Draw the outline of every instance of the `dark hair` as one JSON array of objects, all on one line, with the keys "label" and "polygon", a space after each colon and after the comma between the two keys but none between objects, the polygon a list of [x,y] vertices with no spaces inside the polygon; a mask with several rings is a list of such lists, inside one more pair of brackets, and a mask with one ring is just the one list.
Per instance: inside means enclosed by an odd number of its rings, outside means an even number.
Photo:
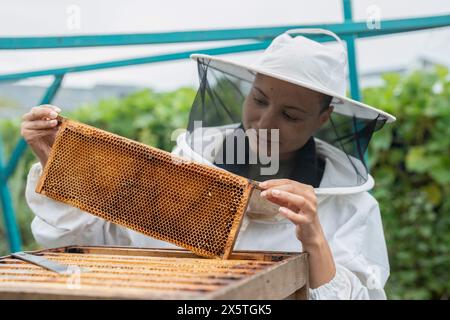
[{"label": "dark hair", "polygon": [[333,98],[334,97],[332,97],[328,95],[323,94],[323,96],[321,104],[320,114],[327,110],[330,106],[331,102]]}]

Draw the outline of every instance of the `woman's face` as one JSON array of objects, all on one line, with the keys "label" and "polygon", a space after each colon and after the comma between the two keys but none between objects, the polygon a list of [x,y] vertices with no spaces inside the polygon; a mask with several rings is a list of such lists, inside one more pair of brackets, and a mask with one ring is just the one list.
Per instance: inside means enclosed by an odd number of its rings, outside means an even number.
[{"label": "woman's face", "polygon": [[249,94],[244,101],[243,123],[246,130],[251,129],[255,129],[258,133],[260,129],[267,129],[268,134],[265,137],[258,135],[258,141],[268,142],[268,153],[270,156],[270,145],[271,140],[270,129],[279,129],[279,157],[281,160],[289,158],[294,155],[295,151],[302,147],[314,133],[318,129],[328,120],[332,111],[332,107],[322,112],[326,95],[280,80],[267,76],[261,74],[257,74]]}]

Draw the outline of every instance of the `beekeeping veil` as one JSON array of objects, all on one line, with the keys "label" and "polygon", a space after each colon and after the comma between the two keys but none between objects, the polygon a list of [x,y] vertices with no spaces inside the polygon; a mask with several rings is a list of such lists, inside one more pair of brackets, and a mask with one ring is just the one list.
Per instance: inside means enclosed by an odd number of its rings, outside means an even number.
[{"label": "beekeeping veil", "polygon": [[[352,188],[374,183],[363,157],[373,133],[378,130],[387,122],[395,121],[395,117],[385,112],[346,97],[346,84],[347,56],[345,47],[340,38],[332,32],[321,29],[297,29],[286,32],[275,38],[256,63],[248,65],[240,64],[229,60],[207,55],[195,54],[190,57],[197,61],[200,82],[198,91],[192,107],[187,133],[179,137],[177,143],[185,151],[189,149],[194,159],[209,162],[225,169],[245,176],[248,171],[242,169],[248,165],[251,141],[247,133],[244,145],[235,142],[230,148],[225,148],[227,139],[234,131],[234,136],[240,136],[235,132],[244,132],[243,117],[243,105],[257,74],[268,76],[325,94],[330,97],[334,109],[330,118],[298,152],[302,164],[296,168],[297,172],[291,178],[310,184],[310,172],[320,172],[319,185],[315,185],[316,189],[326,190]],[[323,44],[302,36],[292,36],[299,33],[306,34],[320,34],[332,37],[337,42],[333,45]],[[322,179],[323,172],[328,166],[334,166],[344,179],[337,175]],[[239,162],[230,165],[222,162],[228,162],[230,152],[233,160]],[[308,158],[308,154],[314,154],[316,158]]]}]

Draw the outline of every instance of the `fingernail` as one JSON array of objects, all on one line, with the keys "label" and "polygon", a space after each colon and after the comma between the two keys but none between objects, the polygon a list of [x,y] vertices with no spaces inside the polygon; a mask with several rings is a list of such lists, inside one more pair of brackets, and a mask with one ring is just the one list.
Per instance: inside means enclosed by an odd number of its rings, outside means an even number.
[{"label": "fingernail", "polygon": [[263,191],[262,193],[261,191],[261,197],[266,197],[267,195],[267,191]]},{"label": "fingernail", "polygon": [[50,112],[51,117],[53,117],[53,118],[57,117],[58,114],[56,112],[52,111],[53,112]]},{"label": "fingernail", "polygon": [[59,107],[55,107],[58,112],[61,112],[62,111]]},{"label": "fingernail", "polygon": [[281,193],[281,191],[276,189],[273,189],[272,191],[272,195],[277,196],[279,196]]},{"label": "fingernail", "polygon": [[54,119],[49,122],[52,124],[56,124],[57,122],[58,121]]},{"label": "fingernail", "polygon": [[259,186],[264,188],[267,187],[267,182],[262,182],[258,184],[260,185]]},{"label": "fingernail", "polygon": [[286,214],[288,213],[286,208],[284,207],[280,207],[279,210],[280,213],[284,215],[288,215]]}]

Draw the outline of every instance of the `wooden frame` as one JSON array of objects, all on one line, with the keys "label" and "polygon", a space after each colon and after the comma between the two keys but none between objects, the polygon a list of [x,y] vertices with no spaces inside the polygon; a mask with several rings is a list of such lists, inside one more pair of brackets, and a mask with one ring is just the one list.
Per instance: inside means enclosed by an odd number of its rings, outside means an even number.
[{"label": "wooden frame", "polygon": [[230,260],[204,259],[184,249],[155,249],[124,247],[114,247],[70,246],[59,248],[34,251],[29,253],[43,256],[50,260],[66,259],[66,263],[70,265],[76,262],[85,269],[86,263],[91,265],[92,271],[80,276],[81,283],[79,288],[68,287],[65,282],[71,275],[59,275],[23,261],[7,256],[0,258],[0,299],[207,299],[308,299],[308,264],[307,253],[264,252],[258,251],[234,251]]},{"label": "wooden frame", "polygon": [[65,203],[106,220],[151,237],[185,248],[205,257],[227,259],[231,253],[251,195],[258,183],[222,169],[191,161],[171,153],[58,115],[58,120],[61,124],[45,166],[36,187],[36,192],[60,202]]}]

